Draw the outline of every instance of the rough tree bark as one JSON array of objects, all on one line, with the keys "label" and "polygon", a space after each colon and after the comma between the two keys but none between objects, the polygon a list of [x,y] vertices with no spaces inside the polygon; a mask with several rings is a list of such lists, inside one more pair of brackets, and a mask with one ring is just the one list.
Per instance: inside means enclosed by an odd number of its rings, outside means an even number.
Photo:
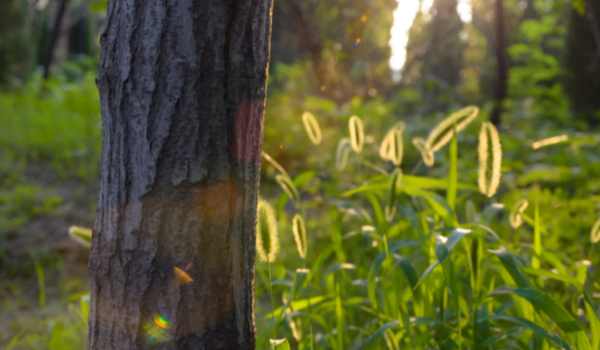
[{"label": "rough tree bark", "polygon": [[179,349],[255,349],[254,298],[255,226],[258,183],[270,41],[272,0],[108,0],[106,28],[101,37],[101,59],[98,83],[101,99],[103,146],[98,209],[90,255],[91,295],[88,344],[89,350]]},{"label": "rough tree bark", "polygon": [[495,0],[495,24],[497,72],[494,107],[491,113],[490,120],[494,125],[498,126],[501,121],[501,115],[503,111],[503,101],[507,98],[508,82],[508,61],[506,43],[505,15],[504,12],[504,0]]}]

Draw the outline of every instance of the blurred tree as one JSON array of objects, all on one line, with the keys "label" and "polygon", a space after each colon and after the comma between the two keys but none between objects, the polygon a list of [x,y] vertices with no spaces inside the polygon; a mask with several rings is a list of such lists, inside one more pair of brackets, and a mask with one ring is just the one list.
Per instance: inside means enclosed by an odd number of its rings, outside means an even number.
[{"label": "blurred tree", "polygon": [[0,85],[17,82],[25,78],[31,68],[33,61],[33,48],[32,41],[27,20],[27,13],[28,7],[26,2],[18,0],[0,0]]},{"label": "blurred tree", "polygon": [[490,120],[495,126],[500,124],[504,101],[507,97],[509,63],[508,63],[506,39],[506,25],[504,4],[504,0],[495,0],[495,41],[496,67],[497,77],[496,75],[494,106],[490,116]]},{"label": "blurred tree", "polygon": [[59,37],[61,34],[61,30],[64,26],[63,19],[67,10],[67,7],[69,0],[60,0],[57,6],[54,16],[52,20],[49,34],[46,36],[45,51],[42,62],[43,74],[44,79],[48,79],[50,74],[50,67],[52,63],[54,51],[56,45]]},{"label": "blurred tree", "polygon": [[333,0],[329,1],[301,0],[275,0],[272,45],[272,66],[276,67],[278,63],[290,64],[299,60],[306,60],[310,62],[311,72],[311,90],[316,91],[322,96],[332,99],[339,103],[345,102],[354,96],[373,97],[380,91],[386,90],[391,84],[389,61],[391,51],[389,44],[393,22],[393,12],[397,5],[396,0]]},{"label": "blurred tree", "polygon": [[97,214],[91,248],[89,265],[91,285],[88,350],[255,349],[254,296],[257,196],[271,31],[272,0],[224,0],[204,2],[202,7],[196,0],[108,0],[107,26],[101,37],[101,61],[97,82],[100,93],[102,121],[102,160]]},{"label": "blurred tree", "polygon": [[537,18],[524,20],[519,26],[517,40],[510,45],[508,51],[512,62],[509,74],[509,91],[510,103],[522,105],[522,109],[512,110],[518,114],[527,118],[534,117],[555,122],[559,122],[573,126],[572,119],[569,119],[568,103],[561,80],[563,69],[562,59],[564,52],[567,20],[565,15],[570,4],[566,1],[551,1],[544,0],[536,2]]},{"label": "blurred tree", "polygon": [[[532,20],[537,19],[539,15],[535,7],[535,0],[507,1],[502,1],[503,21],[496,21],[499,3],[491,0],[472,0],[472,22],[465,25],[465,31],[468,38],[466,47],[461,75],[463,79],[460,88],[460,98],[464,103],[481,105],[497,99],[499,78],[498,63],[499,54],[498,47],[498,29],[503,27],[504,39],[504,49],[524,40],[520,25],[527,19]],[[502,57],[508,71],[516,64],[505,53]],[[506,93],[510,96],[510,88]]]},{"label": "blurred tree", "polygon": [[597,18],[600,18],[600,1],[596,0],[583,2],[582,7],[570,9],[570,18],[566,42],[565,65],[565,89],[570,101],[571,110],[574,118],[585,121],[593,125],[600,125],[600,40],[597,36],[599,31]]},{"label": "blurred tree", "polygon": [[457,11],[458,0],[435,0],[428,14],[418,13],[409,32],[409,41],[407,47],[407,59],[403,72],[403,84],[417,85],[423,96],[426,112],[447,110],[454,103],[458,101],[457,87],[460,81],[460,73],[463,66],[463,55],[466,44],[460,37],[464,27]]}]

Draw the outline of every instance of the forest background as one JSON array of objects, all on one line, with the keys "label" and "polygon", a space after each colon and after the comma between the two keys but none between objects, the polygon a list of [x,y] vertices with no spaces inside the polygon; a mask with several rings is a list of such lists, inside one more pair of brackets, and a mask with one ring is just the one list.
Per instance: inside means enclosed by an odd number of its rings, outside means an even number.
[{"label": "forest background", "polygon": [[[349,191],[385,182],[374,173],[392,174],[396,165],[379,157],[379,145],[390,128],[405,122],[404,158],[400,169],[416,178],[444,180],[452,176],[453,166],[459,169],[458,182],[477,187],[477,128],[469,127],[457,136],[460,156],[453,161],[452,153],[438,152],[435,167],[421,165],[421,154],[410,139],[424,136],[449,114],[471,104],[480,107],[478,121],[493,120],[501,136],[503,154],[502,179],[498,193],[492,200],[477,195],[467,187],[461,188],[450,212],[457,217],[467,216],[465,203],[472,202],[482,218],[495,205],[501,205],[505,212],[494,213],[487,222],[523,261],[522,267],[540,289],[546,289],[592,336],[594,323],[583,315],[582,290],[564,281],[580,277],[579,266],[586,265],[583,281],[593,302],[598,301],[600,290],[597,277],[600,260],[592,229],[600,216],[600,0],[331,0],[325,1],[275,0],[265,131],[264,151],[275,161],[263,161],[261,196],[276,205],[282,252],[273,268],[276,284],[265,279],[267,267],[259,264],[257,278],[257,323],[261,347],[275,329],[295,347],[307,348],[307,322],[304,318],[304,336],[297,329],[301,315],[285,316],[280,307],[278,321],[272,321],[268,290],[272,286],[278,304],[287,304],[297,267],[315,262],[333,276],[342,271],[334,284],[327,275],[304,290],[326,297],[314,303],[333,301],[330,321],[326,316],[315,337],[324,348],[344,349],[373,340],[370,346],[390,347],[390,339],[415,344],[406,327],[372,319],[349,310],[373,305],[366,289],[360,293],[361,281],[368,281],[372,260],[350,259],[354,253],[323,256],[334,235],[331,228],[339,213],[356,211],[378,216],[377,201],[386,202],[384,193],[349,200]],[[8,0],[0,2],[0,348],[25,349],[83,349],[86,337],[87,250],[68,236],[70,226],[92,227],[97,197],[101,134],[98,92],[94,83],[99,59],[99,38],[105,16],[106,0]],[[463,343],[459,317],[447,293],[432,297],[432,318],[447,322],[449,327],[414,325],[416,334],[433,334],[449,347]],[[522,326],[498,339],[507,346],[556,346],[538,331]],[[295,212],[303,213],[314,256],[304,260],[296,253],[291,219]],[[348,338],[339,339],[339,319],[335,289],[346,282],[358,291],[349,293],[343,308],[361,331],[346,327]],[[364,150],[358,155],[347,150],[348,120],[355,114],[364,122]],[[295,206],[276,180],[281,165],[301,190]],[[317,118],[322,136],[317,147],[308,136],[301,116],[308,111]],[[444,220],[428,203],[415,202],[417,216],[424,222]],[[365,238],[377,219],[365,219],[360,225],[344,217],[339,227],[357,226]],[[403,216],[392,220],[398,239],[411,224],[403,201]],[[466,314],[477,314],[481,299],[471,304],[472,286],[464,288]],[[533,219],[521,228],[509,224],[511,211]],[[432,258],[412,259],[418,275],[424,272]],[[450,185],[422,185],[433,193],[446,194]],[[553,334],[564,331],[551,316],[546,329]],[[559,282],[532,269],[557,272]],[[531,205],[519,213],[516,204],[525,199]],[[469,265],[465,259],[461,273],[468,277]],[[416,303],[407,312],[419,317]],[[444,306],[455,311],[444,319]],[[536,250],[539,239],[543,240],[544,252]],[[500,271],[498,260],[489,269]],[[554,142],[535,143],[555,136]],[[473,335],[479,324],[471,320]]]}]

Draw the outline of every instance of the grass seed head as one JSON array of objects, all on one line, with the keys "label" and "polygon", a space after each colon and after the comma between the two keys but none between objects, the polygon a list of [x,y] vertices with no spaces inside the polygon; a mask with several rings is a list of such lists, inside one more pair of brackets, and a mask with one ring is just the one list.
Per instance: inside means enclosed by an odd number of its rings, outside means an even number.
[{"label": "grass seed head", "polygon": [[427,149],[426,146],[426,142],[424,139],[420,138],[417,137],[412,140],[413,145],[419,150],[422,156],[422,159],[426,166],[431,167],[434,165],[435,161],[435,157],[433,151]]},{"label": "grass seed head", "polygon": [[510,224],[513,229],[516,229],[522,225],[523,221],[521,214],[525,211],[529,204],[527,200],[525,199],[521,199],[515,206],[515,210],[511,211],[509,218]]},{"label": "grass seed head", "polygon": [[591,231],[591,240],[592,244],[596,244],[596,243],[600,242],[600,218],[593,226],[592,230]]},{"label": "grass seed head", "polygon": [[293,227],[292,225],[294,237],[300,257],[305,260],[307,251],[307,245],[306,230],[305,226],[304,221],[300,214],[296,214],[293,219]]},{"label": "grass seed head", "polygon": [[277,224],[274,211],[271,205],[267,201],[260,199],[258,204],[257,219],[257,254],[262,261],[272,262],[276,260],[280,247],[277,228]]},{"label": "grass seed head", "polygon": [[434,128],[427,139],[425,146],[426,149],[432,152],[436,152],[446,145],[453,137],[455,129],[457,133],[461,131],[473,121],[479,115],[479,108],[474,106],[468,106],[452,114],[445,119]]},{"label": "grass seed head", "polygon": [[302,120],[306,131],[311,141],[315,145],[319,145],[322,140],[322,136],[321,129],[318,122],[314,116],[314,115],[309,112],[305,112],[302,116]]},{"label": "grass seed head", "polygon": [[478,182],[481,193],[491,198],[496,192],[500,182],[501,174],[502,151],[501,147],[500,138],[496,128],[491,122],[483,122],[479,136],[478,155],[479,153],[479,171]]},{"label": "grass seed head", "polygon": [[364,145],[364,129],[362,121],[358,116],[352,116],[349,121],[349,125],[351,145],[355,153],[361,153]]},{"label": "grass seed head", "polygon": [[78,243],[85,247],[89,248],[91,247],[92,237],[92,230],[86,228],[75,226],[71,226],[69,229],[68,233],[70,237]]},{"label": "grass seed head", "polygon": [[379,154],[382,159],[392,161],[397,167],[401,164],[403,156],[403,145],[402,132],[405,127],[396,125],[387,133],[380,147]]},{"label": "grass seed head", "polygon": [[338,171],[342,171],[346,168],[348,160],[349,155],[351,150],[351,142],[349,138],[342,138],[338,143],[336,151],[336,168]]}]

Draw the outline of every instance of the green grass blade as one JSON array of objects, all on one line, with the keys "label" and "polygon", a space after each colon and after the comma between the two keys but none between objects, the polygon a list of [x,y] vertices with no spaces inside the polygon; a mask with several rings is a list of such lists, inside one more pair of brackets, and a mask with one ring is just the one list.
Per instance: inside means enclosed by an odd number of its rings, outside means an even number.
[{"label": "green grass blade", "polygon": [[532,275],[548,277],[549,278],[562,281],[566,283],[573,284],[579,291],[583,290],[583,285],[575,278],[568,275],[559,275],[547,270],[524,267],[523,270],[525,272]]},{"label": "green grass blade", "polygon": [[[316,296],[306,299],[293,301],[289,304],[292,309],[296,311],[302,310],[306,308],[310,305],[314,306],[319,303],[325,300],[327,298],[324,296]],[[276,309],[273,312],[266,315],[265,314],[265,318],[271,318],[280,316],[284,308],[280,307]]]},{"label": "green grass blade", "polygon": [[544,312],[547,315],[566,333],[579,332],[583,331],[582,327],[572,315],[554,299],[545,292],[532,288],[515,288],[503,286],[498,288],[485,297],[489,297],[503,295],[515,295],[525,299],[531,303],[536,310]]},{"label": "green grass blade", "polygon": [[401,256],[400,259],[400,266],[404,273],[412,289],[414,289],[417,285],[419,278],[419,277],[418,273],[416,269],[408,258]]},{"label": "green grass blade", "polygon": [[584,294],[586,313],[589,322],[592,335],[592,350],[600,350],[600,316],[594,304],[592,299],[586,290],[584,290]]},{"label": "green grass blade", "polygon": [[384,334],[387,330],[393,327],[398,326],[399,326],[399,322],[400,321],[397,320],[390,322],[382,326],[369,336],[368,340],[363,344],[362,343],[362,347],[351,348],[350,350],[356,350],[361,349],[365,350],[372,349],[377,342]]},{"label": "green grass blade", "polygon": [[502,264],[507,271],[511,276],[518,287],[522,288],[526,288],[530,287],[530,282],[521,271],[522,265],[516,257],[516,256],[504,248],[496,250],[489,250],[489,252],[497,256],[500,260]]},{"label": "green grass blade", "polygon": [[510,336],[510,335],[521,332],[525,329],[522,327],[512,327],[505,331],[497,334],[480,343],[475,349],[476,350],[482,350],[489,346],[493,345],[493,344],[504,340]]},{"label": "green grass blade", "polygon": [[342,301],[340,293],[340,285],[338,281],[336,284],[335,308],[336,325],[337,331],[337,348],[340,350],[344,350],[344,318],[343,314]]},{"label": "green grass blade", "polygon": [[535,207],[534,222],[534,250],[535,254],[532,258],[532,266],[535,270],[540,268],[540,264],[539,255],[540,257],[542,252],[541,239],[540,224],[539,211],[539,205],[537,202]]},{"label": "green grass blade", "polygon": [[39,304],[41,309],[44,310],[46,306],[46,297],[45,282],[44,273],[41,265],[33,253],[29,253],[34,263],[34,265],[38,281],[39,291]]},{"label": "green grass blade", "polygon": [[[456,228],[450,234],[444,244],[446,247],[445,251],[440,249],[438,258],[423,274],[419,280],[415,289],[420,285],[423,281],[433,270],[433,269],[447,258],[449,254],[460,241],[467,235],[472,231],[466,229]],[[436,255],[438,255],[437,247],[436,249]]]},{"label": "green grass blade", "polygon": [[565,342],[558,336],[549,332],[543,328],[532,322],[522,318],[514,316],[501,315],[497,315],[490,318],[497,320],[502,320],[511,322],[519,324],[524,328],[532,331],[536,334],[540,335],[548,339],[553,341],[558,347],[567,350],[574,350],[570,345]]},{"label": "green grass blade", "polygon": [[458,151],[457,136],[455,131],[450,144],[449,150],[450,156],[450,165],[448,181],[447,201],[452,211],[455,212],[456,208],[456,202],[458,182]]},{"label": "green grass blade", "polygon": [[436,247],[435,252],[436,256],[441,263],[446,278],[446,282],[449,288],[454,304],[456,312],[458,329],[459,349],[462,349],[462,344],[461,340],[462,336],[462,332],[460,312],[459,303],[459,293],[458,286],[456,280],[456,276],[454,272],[454,265],[452,261],[449,257],[449,253],[447,245],[441,240],[437,236],[436,243]]}]

